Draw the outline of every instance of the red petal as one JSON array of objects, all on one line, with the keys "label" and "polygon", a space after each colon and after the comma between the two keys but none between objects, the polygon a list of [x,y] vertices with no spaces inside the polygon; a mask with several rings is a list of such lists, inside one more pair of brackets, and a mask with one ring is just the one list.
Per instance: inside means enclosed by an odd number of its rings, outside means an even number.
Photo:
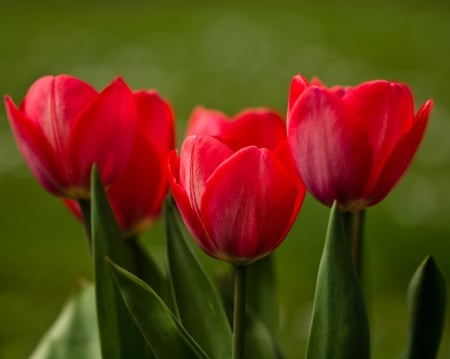
[{"label": "red petal", "polygon": [[235,154],[220,166],[208,182],[202,201],[201,214],[210,235],[217,247],[217,253],[209,253],[216,257],[235,263],[241,263],[250,262],[266,255],[275,249],[285,237],[292,224],[300,206],[299,195],[297,188],[282,165],[274,155],[266,149],[258,149],[254,147],[247,147]]},{"label": "red petal", "polygon": [[180,184],[179,178],[180,166],[180,160],[177,155],[175,150],[168,155],[168,169],[169,167],[168,175],[170,187],[174,198],[180,211],[182,218],[188,229],[195,239],[201,248],[207,252],[214,249],[211,246],[212,244],[202,222],[197,213],[193,208],[193,207],[184,188]]},{"label": "red petal", "polygon": [[293,77],[293,78],[290,85],[288,101],[288,116],[295,103],[298,99],[305,89],[309,87],[309,85],[308,81],[304,76],[300,75],[297,75]]},{"label": "red petal", "polygon": [[286,130],[283,118],[275,112],[268,109],[261,108],[259,109],[248,109],[238,114],[233,121],[227,123],[223,130],[221,141],[228,145],[234,152],[247,146],[254,146],[262,148],[267,148],[271,150],[275,149],[280,143],[286,139]]},{"label": "red petal", "polygon": [[158,152],[142,133],[138,133],[132,153],[125,169],[109,189],[108,195],[117,218],[123,231],[128,232],[132,232],[143,223],[155,218],[160,214],[163,199],[167,191],[167,175],[166,158],[163,160]]},{"label": "red petal", "polygon": [[67,142],[70,132],[72,126],[82,111],[88,107],[97,96],[96,90],[86,83],[73,77],[66,75],[60,75],[55,77],[51,76],[40,77],[29,89],[21,106],[24,115],[40,126],[44,134],[56,152],[65,153]]},{"label": "red petal", "polygon": [[426,128],[433,103],[432,100],[427,100],[418,112],[415,118],[415,122],[411,130],[402,137],[387,161],[384,166],[374,189],[371,195],[371,200],[369,205],[373,205],[383,200],[400,179],[410,164],[414,156],[423,137]]},{"label": "red petal", "polygon": [[232,151],[225,145],[213,137],[207,136],[189,136],[184,141],[181,149],[180,164],[180,184],[185,189],[194,209],[198,212],[206,181],[216,169],[219,164],[232,155]]},{"label": "red petal", "polygon": [[305,184],[303,182],[298,172],[293,159],[287,140],[284,140],[281,144],[274,152],[273,150],[274,155],[279,159],[280,163],[282,163],[289,174],[289,177],[294,180],[297,184],[299,191],[300,195],[304,198],[306,190]]},{"label": "red petal", "polygon": [[222,112],[213,110],[209,110],[204,108],[198,105],[193,111],[189,118],[188,127],[186,132],[188,136],[193,135],[207,135],[216,137],[220,137],[222,135],[224,126],[228,123],[228,119]]},{"label": "red petal", "polygon": [[8,118],[16,139],[16,142],[26,162],[34,175],[44,188],[53,194],[62,196],[64,192],[70,186],[65,176],[61,157],[56,163],[55,154],[51,146],[37,123],[29,119],[17,109],[11,98],[7,96],[5,99],[5,105]]},{"label": "red petal", "polygon": [[121,174],[128,160],[136,133],[137,119],[137,111],[133,94],[123,80],[116,79],[100,93],[97,99],[81,116],[75,124],[69,142],[69,151],[72,167],[76,171],[73,175],[75,181],[80,187],[89,188],[90,173],[92,165],[96,162],[105,186],[110,185],[117,176]]},{"label": "red petal", "polygon": [[146,134],[147,138],[159,152],[162,155],[166,156],[168,152],[174,148],[174,117],[172,109],[169,103],[160,97],[160,95],[155,91],[139,91],[134,94],[136,101],[139,119],[138,119],[140,131],[142,131]]},{"label": "red petal", "polygon": [[411,93],[405,85],[383,81],[374,81],[364,83],[348,92],[344,100],[351,110],[356,112],[361,121],[366,124],[376,160],[380,157],[383,158],[390,153],[396,144],[398,139],[411,128],[414,115],[413,112],[413,101]]},{"label": "red petal", "polygon": [[375,185],[388,157],[389,157],[400,139],[411,127],[414,115],[413,110],[414,107],[411,93],[405,85],[383,81],[372,81],[361,84],[348,93],[344,100],[347,105],[356,113],[362,123],[366,124],[370,142],[372,146],[373,154],[373,165],[369,183],[367,185],[366,190],[369,194]]},{"label": "red petal", "polygon": [[361,197],[371,168],[371,151],[365,130],[353,113],[349,112],[340,98],[324,88],[314,86],[307,89],[297,102],[290,114],[290,120],[288,124],[288,139],[296,166],[309,191],[320,201],[330,206],[335,199],[343,206],[352,201]]}]

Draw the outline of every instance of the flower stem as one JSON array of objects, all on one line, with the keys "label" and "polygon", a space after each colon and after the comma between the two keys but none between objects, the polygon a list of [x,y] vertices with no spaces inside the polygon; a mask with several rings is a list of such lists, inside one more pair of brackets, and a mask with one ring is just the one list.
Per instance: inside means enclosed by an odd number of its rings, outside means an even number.
[{"label": "flower stem", "polygon": [[91,224],[91,204],[90,200],[79,200],[78,202],[79,204],[83,219],[84,228],[87,241],[89,249],[92,254],[92,245]]},{"label": "flower stem", "polygon": [[244,346],[245,326],[246,304],[246,274],[247,266],[243,265],[236,265],[234,268],[234,302],[233,325],[232,355],[232,359],[242,359],[244,356]]},{"label": "flower stem", "polygon": [[358,211],[352,212],[347,212],[342,214],[344,220],[344,224],[347,236],[348,237],[351,249],[351,253],[353,260],[355,268],[359,278],[361,279],[363,264],[363,256],[364,234],[365,210]]}]

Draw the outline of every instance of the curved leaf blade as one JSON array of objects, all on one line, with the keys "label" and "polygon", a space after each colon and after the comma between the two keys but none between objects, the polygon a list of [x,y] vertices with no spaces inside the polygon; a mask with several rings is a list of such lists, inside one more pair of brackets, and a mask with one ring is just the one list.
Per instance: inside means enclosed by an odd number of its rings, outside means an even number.
[{"label": "curved leaf blade", "polygon": [[116,222],[98,173],[94,166],[91,178],[92,200],[91,216],[94,271],[99,334],[101,345],[102,357],[110,359],[137,358],[155,358],[136,325],[128,310],[104,260],[106,256],[112,258],[119,264],[132,272],[136,272],[136,265],[132,248],[122,237],[120,230]]},{"label": "curved leaf blade", "polygon": [[162,359],[168,358],[203,359],[208,358],[207,356],[177,320],[168,307],[161,299],[153,289],[144,282],[129,272],[108,260],[113,276],[125,302],[133,317],[156,357]]},{"label": "curved leaf blade", "polygon": [[165,213],[168,261],[177,310],[177,314],[183,325],[211,358],[221,359],[231,357],[232,338],[230,326],[219,294],[207,275],[205,270],[198,258],[181,228],[181,220],[173,201],[167,200],[165,208]]},{"label": "curved leaf blade", "polygon": [[362,290],[351,258],[350,249],[344,231],[342,220],[335,202],[332,208],[329,221],[326,242],[320,263],[316,288],[312,322],[307,350],[307,359],[368,359],[370,355],[370,341],[368,320]]}]

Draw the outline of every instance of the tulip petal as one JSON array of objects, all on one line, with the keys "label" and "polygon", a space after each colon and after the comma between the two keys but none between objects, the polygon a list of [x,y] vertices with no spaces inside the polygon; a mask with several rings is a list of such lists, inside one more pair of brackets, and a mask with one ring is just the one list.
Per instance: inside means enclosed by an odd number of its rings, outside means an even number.
[{"label": "tulip petal", "polygon": [[[57,195],[62,195],[67,179],[60,170],[64,167],[61,163],[57,163],[51,145],[43,134],[41,129],[37,123],[24,116],[24,114],[18,110],[11,98],[7,96],[5,99],[5,105],[8,118],[12,129],[15,136],[17,145],[33,174],[45,189],[51,193]],[[59,162],[63,162],[63,159],[59,159]]]},{"label": "tulip petal", "polygon": [[356,117],[347,109],[341,99],[326,89],[314,86],[306,89],[291,111],[288,123],[288,139],[296,166],[309,191],[321,202],[331,206],[335,199],[344,206],[361,197],[371,166],[371,151],[366,133]]},{"label": "tulip petal", "polygon": [[208,181],[202,201],[201,214],[207,229],[216,244],[218,252],[211,254],[221,259],[245,263],[263,257],[272,251],[281,243],[291,226],[300,206],[297,188],[278,159],[268,149],[259,149],[255,147],[246,147],[231,157],[221,165],[217,169]]},{"label": "tulip petal", "polygon": [[370,203],[369,205],[374,205],[383,200],[400,179],[410,164],[414,156],[423,137],[428,121],[433,104],[432,100],[427,100],[419,110],[415,118],[415,122],[411,130],[402,137],[386,162],[383,168],[377,183],[372,192]]},{"label": "tulip petal", "polygon": [[180,173],[180,184],[186,191],[195,211],[199,212],[200,205],[206,182],[219,164],[232,155],[233,152],[228,147],[218,140],[213,137],[207,136],[189,136],[184,141],[181,149],[180,164],[181,162]]},{"label": "tulip petal", "polygon": [[91,166],[96,163],[105,186],[109,186],[112,182],[123,170],[128,160],[136,133],[137,117],[136,106],[133,94],[123,80],[119,78],[114,81],[100,93],[96,100],[80,117],[75,124],[69,142],[69,151],[71,162],[71,168],[77,169],[76,178],[78,186],[89,188]]},{"label": "tulip petal", "polygon": [[96,90],[88,84],[76,78],[66,75],[61,75],[57,76],[44,76],[37,80],[29,89],[21,106],[24,115],[40,126],[45,136],[57,153],[65,153],[68,137],[72,126],[82,111],[86,109],[90,104],[98,95]]},{"label": "tulip petal", "polygon": [[139,116],[138,122],[141,129],[140,131],[145,133],[148,139],[159,152],[161,156],[167,156],[167,153],[174,148],[174,117],[172,109],[169,103],[163,99],[156,91],[139,91],[134,94]]},{"label": "tulip petal", "polygon": [[287,140],[284,140],[273,152],[274,154],[280,161],[288,172],[291,179],[292,179],[296,182],[299,189],[300,194],[304,197],[306,190],[305,184],[303,182],[295,166],[289,146]]},{"label": "tulip petal", "polygon": [[168,156],[168,177],[171,190],[176,203],[184,222],[189,230],[197,241],[200,247],[207,252],[211,249],[210,245],[212,245],[208,235],[202,222],[198,215],[198,211],[195,211],[191,205],[189,198],[184,188],[180,184],[179,176],[180,170],[180,160],[175,150],[172,150]]},{"label": "tulip petal", "polygon": [[235,151],[248,146],[254,146],[262,148],[267,148],[271,150],[275,149],[279,143],[286,139],[286,132],[283,118],[275,112],[268,109],[261,108],[259,109],[252,109],[246,110],[238,114],[233,121],[227,123],[220,137],[221,141]]},{"label": "tulip petal", "polygon": [[111,205],[122,230],[126,232],[131,232],[139,227],[149,223],[150,220],[158,216],[161,211],[161,205],[167,190],[167,179],[165,161],[163,166],[161,157],[158,152],[142,133],[138,133],[136,137],[134,146],[127,165],[122,173],[115,181],[108,191],[108,196],[111,202]]},{"label": "tulip petal", "polygon": [[412,95],[407,86],[403,84],[379,80],[364,83],[348,92],[344,99],[345,102],[350,109],[356,113],[362,123],[366,124],[369,138],[373,151],[373,167],[369,182],[366,187],[366,191],[370,192],[375,184],[385,164],[401,137],[410,130],[414,116],[413,109],[414,105]]},{"label": "tulip petal", "polygon": [[304,76],[300,75],[297,75],[293,77],[293,78],[290,85],[288,101],[288,116],[291,111],[295,103],[298,99],[300,96],[309,85],[307,80]]},{"label": "tulip petal", "polygon": [[223,113],[219,111],[206,109],[198,105],[193,111],[189,118],[189,122],[187,130],[187,135],[207,135],[211,136],[218,137],[222,134],[224,126],[228,123],[228,119]]}]

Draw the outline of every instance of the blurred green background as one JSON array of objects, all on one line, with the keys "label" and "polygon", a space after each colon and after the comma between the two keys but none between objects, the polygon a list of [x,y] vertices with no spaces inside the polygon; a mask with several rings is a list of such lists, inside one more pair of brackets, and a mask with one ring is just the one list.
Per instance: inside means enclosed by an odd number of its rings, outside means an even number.
[{"label": "blurred green background", "polygon": [[[178,136],[180,141],[190,112],[196,104],[219,109],[231,115],[246,107],[270,106],[285,114],[290,79],[297,73],[319,77],[327,84],[353,84],[378,78],[402,81],[410,85],[415,95],[417,107],[428,98],[435,99],[435,106],[425,139],[409,172],[384,202],[369,210],[367,216],[366,275],[372,330],[372,350],[374,358],[398,358],[405,341],[407,321],[405,298],[408,282],[415,269],[427,254],[433,253],[446,278],[450,281],[450,6],[443,2],[316,2],[309,6],[287,2],[170,2],[111,2],[81,1],[70,3],[44,1],[33,2],[3,2],[0,11],[0,93],[11,95],[18,104],[34,80],[45,74],[68,73],[86,80],[101,89],[120,73],[133,88],[156,88],[171,102],[176,112]],[[4,112],[0,111],[0,358],[25,358],[53,320],[79,277],[92,277],[89,256],[81,228],[56,199],[44,192],[32,177],[15,146]],[[278,281],[280,309],[280,339],[288,358],[303,358],[314,289],[314,284],[329,210],[308,197],[292,232],[277,253]],[[158,258],[164,257],[160,223],[144,237]],[[450,326],[448,321],[439,358],[450,358]],[[205,262],[212,266],[214,262],[205,257]]]}]

